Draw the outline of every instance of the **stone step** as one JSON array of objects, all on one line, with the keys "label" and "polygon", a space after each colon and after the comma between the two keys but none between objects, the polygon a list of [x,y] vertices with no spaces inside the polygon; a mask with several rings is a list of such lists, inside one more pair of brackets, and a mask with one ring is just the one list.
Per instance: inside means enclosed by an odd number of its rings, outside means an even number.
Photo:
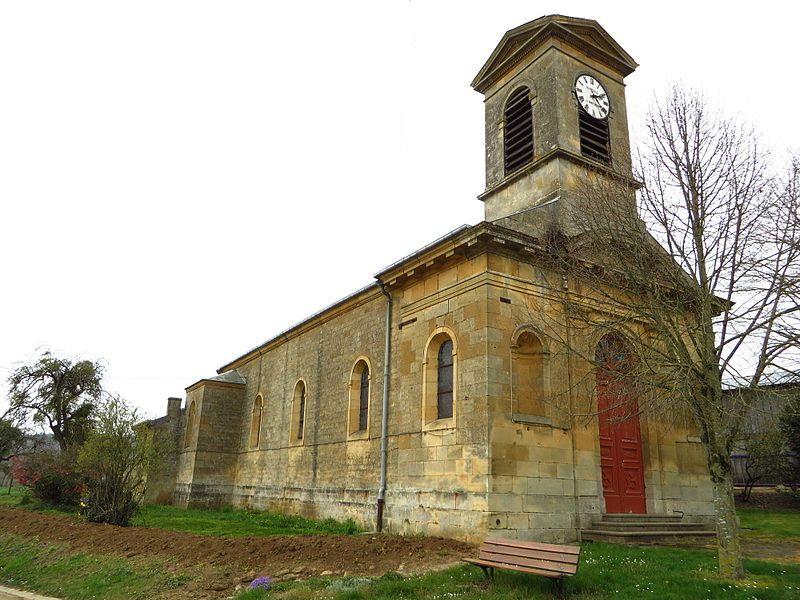
[{"label": "stone step", "polygon": [[643,522],[657,521],[664,522],[677,522],[682,521],[683,515],[679,513],[661,514],[641,514],[619,513],[606,513],[601,516],[601,520],[608,522],[634,522],[638,521]]},{"label": "stone step", "polygon": [[707,526],[703,524],[684,522],[665,522],[661,521],[639,522],[632,523],[628,522],[608,522],[603,520],[594,522],[592,526],[592,530],[598,530],[622,532],[645,532],[674,531],[676,532],[698,530],[709,530]]},{"label": "stone step", "polygon": [[686,545],[705,545],[712,542],[717,534],[713,531],[694,529],[671,531],[624,532],[599,529],[588,529],[581,532],[581,538],[585,541],[600,541],[623,544],[662,544],[667,545],[671,544]]}]

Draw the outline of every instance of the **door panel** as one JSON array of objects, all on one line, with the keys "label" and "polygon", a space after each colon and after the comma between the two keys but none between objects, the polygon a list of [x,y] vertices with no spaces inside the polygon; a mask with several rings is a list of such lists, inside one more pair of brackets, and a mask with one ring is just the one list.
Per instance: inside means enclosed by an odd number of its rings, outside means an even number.
[{"label": "door panel", "polygon": [[624,383],[607,375],[601,369],[597,375],[597,393],[599,417],[599,431],[602,481],[607,513],[629,513],[646,514],[646,507],[642,445],[638,414],[638,406],[633,393]]}]

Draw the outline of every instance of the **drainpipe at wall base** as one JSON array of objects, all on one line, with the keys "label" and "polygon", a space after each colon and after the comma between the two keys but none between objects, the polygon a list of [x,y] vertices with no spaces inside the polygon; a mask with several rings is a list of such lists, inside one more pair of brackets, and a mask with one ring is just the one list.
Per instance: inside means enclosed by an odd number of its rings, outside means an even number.
[{"label": "drainpipe at wall base", "polygon": [[388,448],[388,410],[391,346],[392,296],[386,289],[384,282],[378,279],[378,283],[382,292],[387,298],[386,312],[384,365],[381,422],[381,437],[380,476],[377,502],[376,531],[381,532],[383,528],[383,516],[385,501]]}]

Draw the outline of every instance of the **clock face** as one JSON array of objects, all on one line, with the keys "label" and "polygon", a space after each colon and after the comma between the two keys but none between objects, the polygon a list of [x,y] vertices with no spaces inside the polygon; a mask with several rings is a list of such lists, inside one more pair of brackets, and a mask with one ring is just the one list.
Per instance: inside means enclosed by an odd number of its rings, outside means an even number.
[{"label": "clock face", "polygon": [[608,116],[610,107],[608,95],[602,84],[593,77],[589,75],[580,75],[575,82],[575,92],[581,106],[588,114],[597,119],[604,119]]}]

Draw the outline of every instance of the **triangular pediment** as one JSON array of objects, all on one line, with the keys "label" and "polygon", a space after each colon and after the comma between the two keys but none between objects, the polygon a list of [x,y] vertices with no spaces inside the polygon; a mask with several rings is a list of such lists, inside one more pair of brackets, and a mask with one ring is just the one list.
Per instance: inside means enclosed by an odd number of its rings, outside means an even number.
[{"label": "triangular pediment", "polygon": [[532,51],[553,37],[557,37],[594,59],[607,65],[625,76],[633,72],[639,64],[594,20],[576,18],[559,15],[548,15],[507,31],[471,84],[473,88],[483,93],[488,87]]}]

